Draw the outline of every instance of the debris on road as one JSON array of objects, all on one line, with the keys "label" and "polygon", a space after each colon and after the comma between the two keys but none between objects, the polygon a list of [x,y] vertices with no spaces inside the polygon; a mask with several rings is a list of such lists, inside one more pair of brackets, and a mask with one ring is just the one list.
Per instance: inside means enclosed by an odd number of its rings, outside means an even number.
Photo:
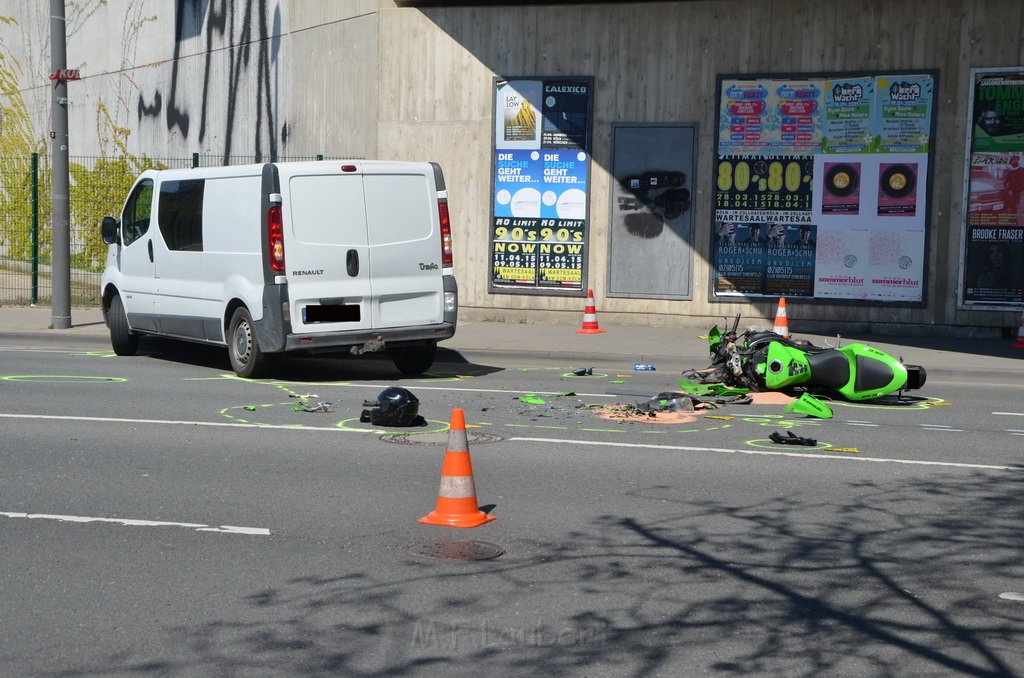
[{"label": "debris on road", "polygon": [[308,412],[312,413],[321,412],[333,412],[335,408],[333,403],[325,402],[321,401],[314,405],[310,405],[309,403],[303,401],[298,406],[291,408],[296,412]]},{"label": "debris on road", "polygon": [[786,437],[782,435],[777,431],[770,434],[769,439],[778,444],[782,444],[808,446],[812,447],[817,445],[817,440],[810,438],[803,437],[795,435],[792,431],[787,431]]}]

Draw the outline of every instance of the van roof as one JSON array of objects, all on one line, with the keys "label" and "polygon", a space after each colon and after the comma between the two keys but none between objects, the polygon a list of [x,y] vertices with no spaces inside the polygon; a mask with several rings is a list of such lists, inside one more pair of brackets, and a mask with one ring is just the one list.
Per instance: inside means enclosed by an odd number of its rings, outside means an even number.
[{"label": "van roof", "polygon": [[[161,181],[180,179],[193,179],[199,177],[219,178],[249,176],[259,176],[268,164],[276,165],[280,173],[289,176],[304,174],[321,174],[346,171],[356,173],[404,173],[415,168],[417,172],[431,171],[431,163],[387,160],[341,160],[296,161],[273,163],[263,163],[193,168],[180,168],[160,170],[146,170],[143,174],[155,178],[158,174]],[[341,170],[343,166],[355,169]]]}]

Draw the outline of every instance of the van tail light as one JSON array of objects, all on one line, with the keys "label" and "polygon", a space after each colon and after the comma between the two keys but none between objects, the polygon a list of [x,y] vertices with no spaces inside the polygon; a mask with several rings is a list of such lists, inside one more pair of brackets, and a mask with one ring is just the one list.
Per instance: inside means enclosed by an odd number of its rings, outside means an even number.
[{"label": "van tail light", "polygon": [[282,215],[281,206],[274,205],[269,208],[267,216],[268,228],[268,249],[270,268],[276,272],[283,272],[285,268],[284,243],[283,232]]},{"label": "van tail light", "polygon": [[453,266],[452,234],[449,214],[447,202],[442,200],[438,204],[440,222],[441,238],[441,254],[442,266],[447,267]]}]

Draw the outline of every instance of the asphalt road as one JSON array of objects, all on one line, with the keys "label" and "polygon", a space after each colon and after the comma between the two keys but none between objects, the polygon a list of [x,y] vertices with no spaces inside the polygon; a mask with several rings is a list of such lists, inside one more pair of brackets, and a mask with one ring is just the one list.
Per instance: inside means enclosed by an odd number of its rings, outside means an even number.
[{"label": "asphalt road", "polygon": [[[142,356],[119,359],[92,345],[0,346],[0,579],[5,629],[0,645],[0,673],[7,675],[783,675],[1017,675],[1024,663],[1023,408],[1015,385],[932,380],[915,397],[888,407],[835,406],[835,419],[820,420],[784,412],[785,404],[722,405],[715,409],[622,421],[623,407],[673,387],[677,375],[598,365],[582,378],[556,360],[486,365],[443,361],[427,378],[401,379],[387,361],[291,360],[275,380],[248,382],[231,375],[223,351],[147,340]],[[478,503],[498,519],[468,531],[417,523],[435,505],[454,407],[465,409]],[[420,398],[425,427],[380,430],[358,421],[363,402],[388,385],[404,385]],[[778,445],[767,439],[775,431],[815,438],[815,447]],[[330,412],[295,411],[301,403],[330,402]]]}]

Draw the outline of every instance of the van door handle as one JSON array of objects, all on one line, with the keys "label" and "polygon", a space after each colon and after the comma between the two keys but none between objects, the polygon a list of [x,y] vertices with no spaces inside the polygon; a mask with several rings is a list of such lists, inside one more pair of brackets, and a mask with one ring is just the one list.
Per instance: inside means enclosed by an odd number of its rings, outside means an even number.
[{"label": "van door handle", "polygon": [[149,240],[147,244],[148,246],[148,252],[149,258],[151,263],[155,262],[154,261],[153,247],[152,240]]},{"label": "van door handle", "polygon": [[351,249],[347,251],[346,262],[347,272],[350,277],[356,277],[359,272],[359,259],[357,250]]}]

